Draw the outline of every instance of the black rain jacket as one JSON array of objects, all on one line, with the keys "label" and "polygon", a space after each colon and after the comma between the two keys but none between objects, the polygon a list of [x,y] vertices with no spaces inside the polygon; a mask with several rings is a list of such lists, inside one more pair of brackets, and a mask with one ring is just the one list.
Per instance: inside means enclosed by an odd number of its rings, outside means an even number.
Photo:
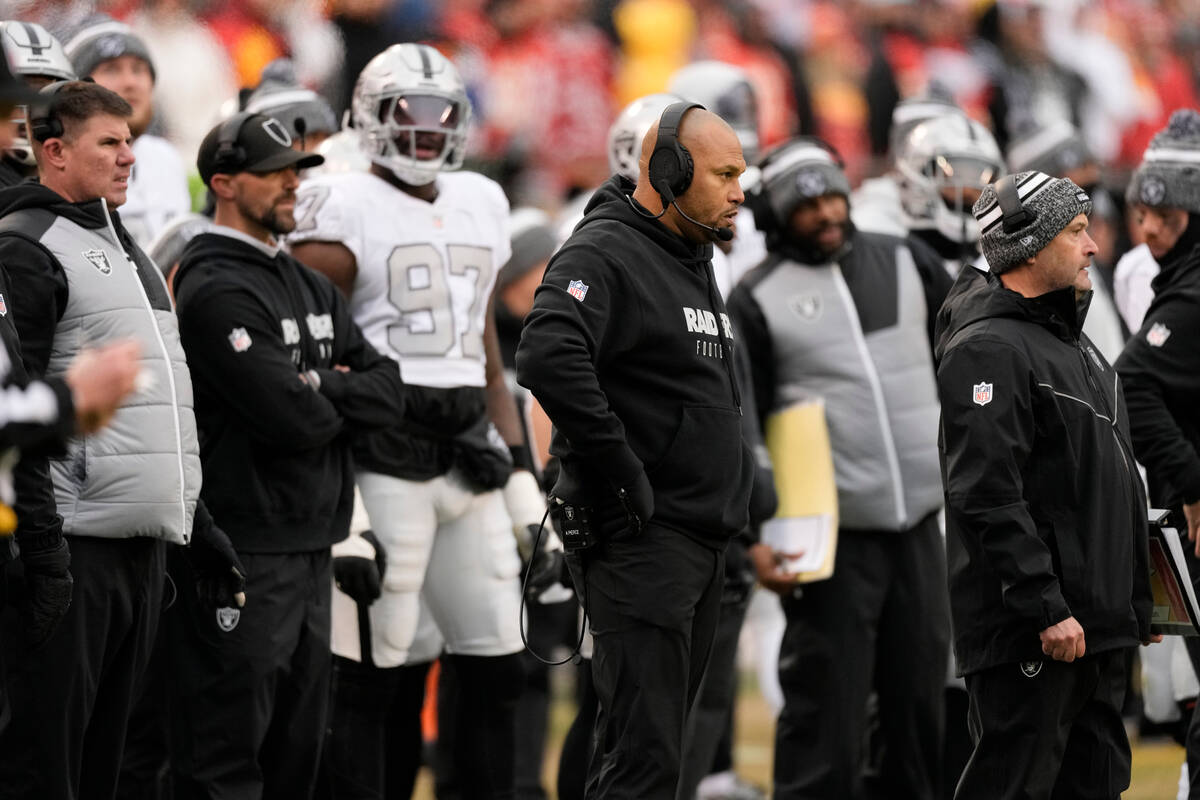
[{"label": "black rain jacket", "polygon": [[942,417],[940,442],[945,490],[949,581],[959,674],[967,674],[1003,663],[1044,660],[1039,637],[1042,630],[1073,615],[1083,627],[1088,655],[1148,640],[1151,608],[1145,494],[1133,457],[1120,382],[1115,372],[1080,330],[1090,296],[1078,303],[1072,288],[1029,299],[1004,287],[994,275],[966,267],[939,314],[936,353]]}]

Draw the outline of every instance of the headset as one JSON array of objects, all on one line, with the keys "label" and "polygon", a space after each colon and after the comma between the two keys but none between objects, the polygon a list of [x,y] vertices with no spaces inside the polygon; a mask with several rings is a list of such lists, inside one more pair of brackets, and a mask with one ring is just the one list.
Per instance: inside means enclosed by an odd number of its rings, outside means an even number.
[{"label": "headset", "polygon": [[680,100],[668,106],[660,116],[656,143],[648,163],[648,174],[650,183],[663,200],[664,205],[669,205],[690,186],[694,171],[694,163],[690,152],[678,141],[678,133],[684,114],[693,108],[705,108],[699,104]]},{"label": "headset", "polygon": [[659,195],[663,204],[663,211],[651,218],[661,217],[669,206],[673,205],[682,217],[697,226],[708,231],[724,242],[732,241],[734,234],[730,228],[719,228],[702,223],[690,217],[675,202],[676,197],[683,194],[691,184],[694,172],[694,162],[689,150],[678,140],[678,133],[684,114],[694,108],[705,109],[701,104],[680,100],[668,106],[660,115],[656,142],[647,165],[648,178],[651,186]]},{"label": "headset", "polygon": [[1010,173],[999,180],[995,185],[998,204],[1002,213],[1002,228],[1005,234],[1011,234],[1031,224],[1036,220],[1037,214],[1024,206],[1019,196],[1014,174]]},{"label": "headset", "polygon": [[246,160],[247,155],[244,148],[237,144],[241,132],[247,121],[258,114],[254,112],[248,112],[242,111],[237,113],[222,123],[218,133],[217,149],[214,156],[214,172],[236,171],[242,167]]},{"label": "headset", "polygon": [[38,91],[39,98],[29,107],[28,120],[30,138],[40,143],[52,138],[64,136],[64,129],[61,119],[54,115],[54,103],[58,92],[66,85],[77,81],[64,80],[50,83]]}]

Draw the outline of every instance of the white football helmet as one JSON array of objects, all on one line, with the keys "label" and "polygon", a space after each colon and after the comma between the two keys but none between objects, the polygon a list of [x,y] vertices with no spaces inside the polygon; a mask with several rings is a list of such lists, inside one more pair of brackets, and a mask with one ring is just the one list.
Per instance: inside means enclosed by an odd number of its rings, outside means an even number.
[{"label": "white football helmet", "polygon": [[921,122],[910,131],[896,155],[896,168],[900,176],[901,203],[911,229],[935,230],[952,241],[969,244],[978,241],[980,233],[978,224],[972,213],[972,206],[978,191],[1004,174],[1004,161],[994,137],[986,127],[960,113],[950,113]]},{"label": "white football helmet", "polygon": [[[76,74],[60,42],[39,24],[12,20],[0,22],[0,39],[13,76],[25,79],[41,77],[55,81],[76,79]],[[12,121],[18,123],[18,132],[7,152],[8,157],[26,166],[32,167],[36,164],[26,128],[26,109],[20,105],[14,112]]]},{"label": "white football helmet", "polygon": [[458,169],[462,165],[465,154],[471,107],[465,86],[454,64],[435,49],[426,45],[404,43],[391,46],[371,59],[359,76],[353,93],[351,110],[354,127],[361,133],[364,147],[372,162],[388,168],[403,182],[422,187],[434,181],[439,171]]},{"label": "white football helmet", "polygon": [[673,103],[678,102],[682,99],[672,94],[660,93],[643,96],[633,101],[623,109],[609,128],[607,139],[607,150],[610,174],[620,174],[634,182],[638,180],[642,141],[649,130],[658,120],[665,109]]},{"label": "white football helmet", "polygon": [[750,163],[756,160],[760,149],[757,98],[748,74],[739,67],[720,61],[706,60],[688,64],[674,73],[669,82],[668,91],[688,101],[699,103],[719,116],[733,128],[742,147],[745,161]]}]

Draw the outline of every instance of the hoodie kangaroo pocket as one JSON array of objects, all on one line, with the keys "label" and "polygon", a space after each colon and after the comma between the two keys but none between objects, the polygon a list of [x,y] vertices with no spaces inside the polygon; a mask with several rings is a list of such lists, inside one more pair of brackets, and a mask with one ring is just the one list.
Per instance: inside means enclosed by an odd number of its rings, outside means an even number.
[{"label": "hoodie kangaroo pocket", "polygon": [[740,417],[736,409],[718,406],[684,406],[675,436],[661,459],[648,474],[655,496],[655,518],[686,525],[700,532],[719,534],[732,533],[744,524],[746,508],[733,508],[731,501],[742,473],[744,450],[742,446]]}]

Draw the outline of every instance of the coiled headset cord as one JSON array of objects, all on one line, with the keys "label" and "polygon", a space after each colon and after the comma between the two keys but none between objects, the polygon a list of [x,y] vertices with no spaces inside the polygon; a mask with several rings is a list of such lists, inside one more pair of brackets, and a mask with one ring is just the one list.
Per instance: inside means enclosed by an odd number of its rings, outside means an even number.
[{"label": "coiled headset cord", "polygon": [[[540,662],[549,666],[557,666],[572,662],[578,664],[582,662],[581,648],[586,633],[588,616],[586,578],[582,567],[583,561],[580,557],[581,572],[580,583],[584,592],[579,604],[584,613],[580,623],[579,634],[573,651],[563,659],[555,661],[545,658],[534,650],[528,641],[526,626],[526,593],[534,562],[533,554],[540,552],[541,542],[551,506],[548,504],[531,547],[531,555],[522,581],[519,626],[522,642],[528,652]],[[550,503],[556,502],[552,497]]]}]

